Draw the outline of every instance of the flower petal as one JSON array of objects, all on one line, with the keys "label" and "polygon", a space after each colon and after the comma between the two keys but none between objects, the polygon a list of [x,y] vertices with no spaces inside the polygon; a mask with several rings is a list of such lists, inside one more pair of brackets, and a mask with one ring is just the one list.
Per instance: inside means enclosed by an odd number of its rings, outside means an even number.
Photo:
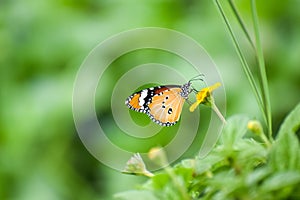
[{"label": "flower petal", "polygon": [[191,111],[189,112],[193,112],[201,102],[202,101],[197,101],[191,105],[189,109]]},{"label": "flower petal", "polygon": [[196,108],[198,105],[204,103],[202,104],[208,103],[206,102],[211,100],[208,100],[208,97],[211,96],[211,92],[221,86],[222,85],[218,82],[213,85],[208,87],[206,87],[200,90],[196,95],[196,97],[197,101],[189,107],[190,112],[193,112]]},{"label": "flower petal", "polygon": [[208,87],[209,88],[209,92],[211,92],[221,86],[221,84],[222,83],[218,82],[213,85]]},{"label": "flower petal", "polygon": [[202,89],[197,93],[196,97],[197,101],[200,101],[200,103],[207,97],[208,89],[209,88],[204,88]]}]

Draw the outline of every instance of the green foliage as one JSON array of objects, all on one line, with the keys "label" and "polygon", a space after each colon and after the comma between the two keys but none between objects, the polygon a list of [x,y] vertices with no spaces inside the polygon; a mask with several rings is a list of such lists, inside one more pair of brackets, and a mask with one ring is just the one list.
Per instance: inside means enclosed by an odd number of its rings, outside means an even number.
[{"label": "green foliage", "polygon": [[[125,175],[101,165],[87,150],[81,142],[75,130],[72,115],[72,95],[74,80],[78,69],[86,55],[100,42],[117,33],[134,28],[151,26],[169,28],[187,34],[204,47],[214,60],[222,75],[226,89],[228,116],[238,112],[246,113],[250,116],[256,116],[257,110],[245,79],[237,67],[236,57],[220,19],[212,2],[208,1],[163,0],[159,1],[111,1],[107,0],[97,1],[74,1],[70,0],[54,1],[48,0],[38,1],[32,0],[14,1],[2,0],[0,4],[0,106],[0,199],[110,199],[113,193],[131,188],[131,185],[144,181],[145,177],[134,177]],[[278,129],[281,121],[286,114],[299,100],[300,83],[299,78],[300,27],[299,20],[294,20],[300,18],[299,1],[278,1],[270,6],[270,1],[257,1],[261,22],[261,33],[268,72],[274,130]],[[110,139],[119,146],[131,150],[144,147],[150,141],[129,139],[121,135],[109,113],[111,102],[111,93],[118,78],[134,66],[146,63],[160,63],[183,70],[188,64],[177,56],[150,50],[142,50],[127,54],[116,60],[107,70],[105,79],[99,81],[99,85],[105,85],[97,95],[96,103],[97,113],[102,114],[100,123],[104,122]],[[224,160],[224,156],[235,155],[235,163],[243,166],[248,159],[243,157],[253,155],[252,160],[262,160],[268,152],[265,145],[249,140],[239,145],[235,145],[235,149],[246,152],[233,153],[229,145],[223,154],[212,153],[202,161],[195,159],[184,160],[176,167],[187,171],[182,179],[191,196],[198,197],[208,184],[208,178],[213,172],[228,169],[232,158]],[[274,168],[258,167],[247,176],[245,181],[252,187],[270,178],[275,169],[279,173],[285,168],[294,168],[296,158],[289,160],[287,165],[281,166],[282,156],[268,156],[269,161],[274,163]],[[249,25],[248,1],[234,1],[245,26]],[[172,185],[168,174],[162,172],[154,177],[162,193],[166,184]],[[140,190],[131,194],[130,199],[143,195],[141,199],[158,199],[152,191]],[[174,136],[166,129],[154,138],[163,146]],[[299,199],[299,194],[294,187],[288,186],[273,195],[279,196],[295,193],[290,199]],[[202,109],[201,130],[205,133],[208,109]],[[198,145],[204,137],[200,132],[195,140],[190,155],[197,151]],[[142,125],[147,124],[148,117],[141,119],[134,112],[133,120]],[[278,155],[287,151],[292,155],[293,151],[282,148],[280,151],[272,148],[272,154]],[[247,49],[246,42],[241,42],[241,48],[246,48],[246,52],[250,54],[253,48]],[[274,144],[274,147],[293,140],[293,137]],[[297,126],[286,124],[287,129],[291,128],[296,132]],[[188,180],[192,170],[192,187]],[[166,76],[166,74],[157,72],[157,76]],[[173,185],[167,191],[172,194]],[[247,147],[255,144],[257,149]],[[228,142],[235,138],[229,135]],[[238,39],[244,39],[237,33]],[[152,181],[148,181],[148,185],[152,186]],[[233,22],[232,29],[237,28]],[[255,149],[258,155],[252,154]],[[104,152],[108,157],[110,152]],[[165,181],[160,182],[164,176]]]},{"label": "green foliage", "polygon": [[300,103],[290,114],[286,119],[282,125],[279,131],[277,139],[274,144],[271,152],[270,163],[274,170],[282,171],[283,170],[300,170],[300,148],[298,139],[296,133],[300,126]]},{"label": "green foliage", "polygon": [[278,136],[280,138],[286,137],[288,134],[295,133],[298,131],[299,131],[300,125],[299,117],[300,115],[300,102],[296,107],[296,108],[292,110],[292,111],[289,115],[285,120],[281,126],[279,131]]},{"label": "green foliage", "polygon": [[133,190],[135,191],[128,191],[123,193],[119,193],[114,196],[117,198],[123,199],[125,200],[129,200],[136,199],[138,197],[139,199],[148,200],[159,200],[152,192],[148,191],[139,191]]},{"label": "green foliage", "polygon": [[[227,122],[219,142],[206,158],[185,159],[171,169],[174,173],[180,185],[187,193],[190,199],[257,199],[298,199],[300,195],[298,188],[300,187],[300,154],[299,141],[295,133],[287,130],[291,129],[285,124],[291,124],[295,125],[300,123],[299,105],[287,118],[280,131],[279,135],[270,148],[263,143],[248,136],[247,125],[248,118],[243,116],[235,116],[230,118]],[[149,199],[180,199],[177,188],[166,170],[155,175],[137,190],[133,191],[123,192],[114,196],[118,199],[129,199],[135,194],[142,198]]]}]

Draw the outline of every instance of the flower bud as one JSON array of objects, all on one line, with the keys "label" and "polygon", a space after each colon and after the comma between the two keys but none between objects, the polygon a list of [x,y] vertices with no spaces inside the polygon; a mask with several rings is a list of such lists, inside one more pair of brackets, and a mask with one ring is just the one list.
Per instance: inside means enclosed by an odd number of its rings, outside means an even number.
[{"label": "flower bud", "polygon": [[155,148],[151,148],[148,154],[148,157],[153,161],[160,166],[164,166],[168,164],[166,155],[164,150],[162,149],[164,148],[158,147],[153,147]]},{"label": "flower bud", "polygon": [[250,120],[247,125],[247,128],[254,133],[258,135],[262,135],[263,133],[263,129],[261,123],[257,120]]}]

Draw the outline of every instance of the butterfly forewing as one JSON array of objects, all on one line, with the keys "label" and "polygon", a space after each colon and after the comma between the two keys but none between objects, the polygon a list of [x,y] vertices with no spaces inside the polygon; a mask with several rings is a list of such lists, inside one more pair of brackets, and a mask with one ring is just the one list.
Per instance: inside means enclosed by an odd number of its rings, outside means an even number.
[{"label": "butterfly forewing", "polygon": [[130,106],[131,109],[138,111],[141,107],[139,104],[139,100],[140,94],[138,93],[136,93],[127,98],[126,103],[126,105]]}]

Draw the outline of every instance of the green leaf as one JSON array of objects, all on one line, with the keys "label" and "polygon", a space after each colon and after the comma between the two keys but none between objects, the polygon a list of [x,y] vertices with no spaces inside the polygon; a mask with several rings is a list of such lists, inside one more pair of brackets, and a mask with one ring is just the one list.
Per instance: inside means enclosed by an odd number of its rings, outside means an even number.
[{"label": "green leaf", "polygon": [[285,119],[283,123],[280,128],[279,132],[278,133],[278,139],[280,138],[285,137],[286,134],[294,133],[298,132],[297,131],[300,127],[300,102],[291,112]]},{"label": "green leaf", "polygon": [[281,127],[277,138],[271,150],[270,159],[270,166],[277,170],[300,170],[300,148],[299,141],[295,133],[295,131],[299,128],[300,122],[300,103],[288,116],[285,120]]},{"label": "green leaf", "polygon": [[225,158],[221,155],[218,154],[220,153],[215,152],[211,152],[208,156],[202,159],[196,159],[195,168],[196,175],[197,174],[201,174],[208,171],[208,170],[212,170],[217,168],[218,167],[223,165],[219,163],[224,163]]},{"label": "green leaf", "polygon": [[295,134],[291,133],[290,134],[286,134],[286,136],[279,139],[275,141],[271,150],[270,157],[270,166],[274,168],[272,169],[279,170],[300,170],[300,153],[299,142]]},{"label": "green leaf", "polygon": [[184,182],[185,187],[189,187],[188,186],[190,183],[193,177],[193,175],[194,169],[190,168],[179,167],[179,166],[174,169],[175,174],[179,177],[177,178],[181,177],[183,182]]},{"label": "green leaf", "polygon": [[138,199],[149,200],[159,200],[152,192],[143,190],[140,191],[136,190],[129,190],[131,191],[127,191],[115,194],[114,197],[115,199],[126,200]]},{"label": "green leaf", "polygon": [[252,169],[262,164],[266,163],[267,159],[268,151],[265,147],[265,146],[251,139],[242,139],[236,146],[236,152],[237,150],[236,157],[236,165],[238,165],[241,169],[244,172],[248,170],[252,171]]},{"label": "green leaf", "polygon": [[298,171],[286,171],[284,172],[279,172],[270,177],[266,179],[261,187],[261,190],[263,190],[266,192],[274,191],[276,190],[280,190],[288,186],[297,185],[295,184],[300,184],[300,172]]},{"label": "green leaf", "polygon": [[161,190],[170,182],[170,178],[168,174],[162,173],[161,174],[157,174],[153,177],[152,177],[151,181],[152,179],[152,186],[154,189]]},{"label": "green leaf", "polygon": [[243,115],[235,115],[237,116],[230,117],[227,122],[227,123],[224,128],[221,137],[221,141],[225,146],[230,147],[232,146],[239,140],[243,137],[247,130],[247,124],[249,120],[249,118]]},{"label": "green leaf", "polygon": [[235,193],[240,193],[240,191],[243,191],[243,193],[245,192],[244,190],[245,186],[243,182],[243,178],[240,176],[235,176],[235,172],[233,170],[229,170],[231,171],[223,172],[219,173],[215,175],[212,179],[208,180],[208,183],[211,187],[212,191],[217,192],[218,194],[216,199],[227,199]]},{"label": "green leaf", "polygon": [[248,187],[252,186],[257,185],[264,179],[268,176],[269,176],[271,172],[272,171],[268,169],[270,168],[264,167],[263,168],[259,168],[255,170],[246,177],[246,184]]}]

